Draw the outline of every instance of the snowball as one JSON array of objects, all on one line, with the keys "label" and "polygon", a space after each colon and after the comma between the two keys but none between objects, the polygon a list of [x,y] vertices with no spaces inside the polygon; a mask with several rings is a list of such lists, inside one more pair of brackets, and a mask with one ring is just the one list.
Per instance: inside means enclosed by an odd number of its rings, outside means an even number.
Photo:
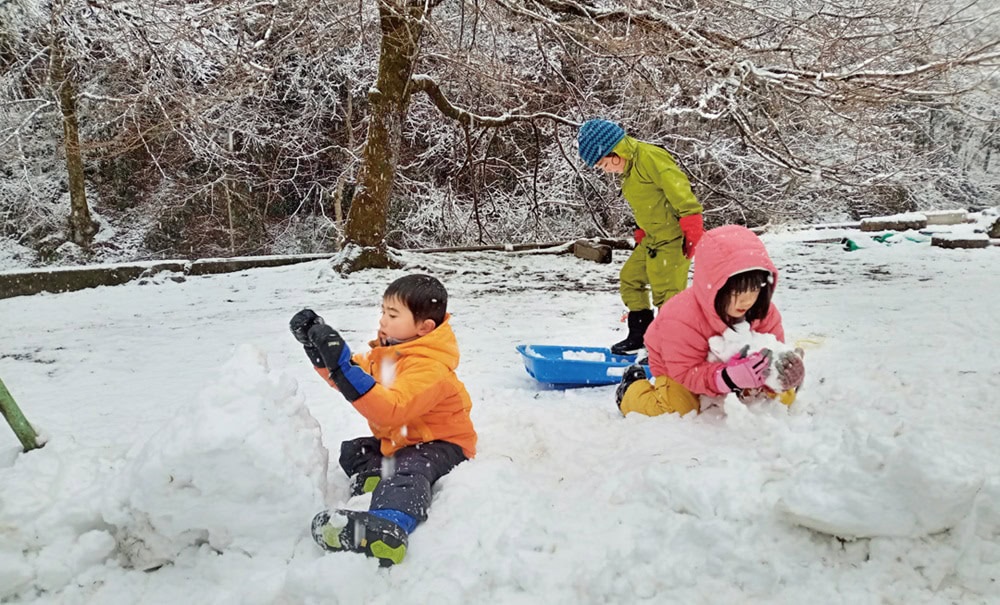
[{"label": "snowball", "polygon": [[793,348],[779,341],[774,335],[766,333],[758,333],[752,330],[748,322],[741,322],[732,329],[727,329],[721,335],[709,337],[709,349],[708,360],[714,362],[726,362],[746,347],[750,354],[765,348],[771,350],[771,371],[764,384],[774,392],[782,392],[778,374],[775,368],[775,364],[782,354],[794,351]]}]

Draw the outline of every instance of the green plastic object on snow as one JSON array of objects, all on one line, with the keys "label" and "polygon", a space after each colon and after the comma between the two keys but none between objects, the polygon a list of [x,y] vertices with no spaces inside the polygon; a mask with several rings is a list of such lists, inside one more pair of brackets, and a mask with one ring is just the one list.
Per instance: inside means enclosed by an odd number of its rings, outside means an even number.
[{"label": "green plastic object on snow", "polygon": [[840,241],[845,251],[853,251],[857,250],[861,248],[854,240],[845,237]]},{"label": "green plastic object on snow", "polygon": [[[893,244],[899,242],[901,233],[889,232],[884,234],[873,236],[871,239],[876,242],[884,244]],[[854,240],[846,237],[840,241],[845,251],[854,251],[866,247],[859,244]],[[910,235],[906,235],[901,237],[914,243],[924,243],[930,240],[926,237]]]}]

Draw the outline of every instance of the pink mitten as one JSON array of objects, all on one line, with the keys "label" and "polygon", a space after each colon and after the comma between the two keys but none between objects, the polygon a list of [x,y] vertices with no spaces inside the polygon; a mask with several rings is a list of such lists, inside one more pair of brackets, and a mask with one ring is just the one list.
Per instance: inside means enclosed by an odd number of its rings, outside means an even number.
[{"label": "pink mitten", "polygon": [[775,365],[778,373],[779,381],[782,391],[798,388],[802,383],[804,379],[804,364],[802,358],[794,352],[786,352],[779,357]]},{"label": "pink mitten", "polygon": [[767,348],[742,358],[737,356],[733,358],[715,373],[715,383],[719,391],[723,393],[731,391],[736,392],[745,389],[761,388],[770,372],[771,353]]}]

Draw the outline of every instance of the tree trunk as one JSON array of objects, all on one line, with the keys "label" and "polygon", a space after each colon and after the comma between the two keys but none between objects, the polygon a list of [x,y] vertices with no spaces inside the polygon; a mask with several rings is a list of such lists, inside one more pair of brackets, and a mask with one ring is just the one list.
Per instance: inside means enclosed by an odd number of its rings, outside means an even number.
[{"label": "tree trunk", "polygon": [[68,239],[83,247],[89,247],[98,229],[97,223],[92,220],[86,197],[82,155],[79,134],[79,125],[76,113],[76,91],[65,63],[62,34],[55,34],[52,45],[52,80],[57,89],[57,94],[64,127],[64,143],[71,209],[68,225]]},{"label": "tree trunk", "polygon": [[362,163],[357,182],[358,188],[353,198],[345,231],[347,241],[362,247],[362,254],[349,265],[348,270],[392,266],[391,260],[387,255],[385,239],[387,228],[387,217],[402,137],[402,127],[410,101],[409,81],[417,58],[426,4],[421,0],[380,0],[379,7],[382,36],[377,80],[374,88],[369,92],[370,114],[367,136],[362,153]]}]

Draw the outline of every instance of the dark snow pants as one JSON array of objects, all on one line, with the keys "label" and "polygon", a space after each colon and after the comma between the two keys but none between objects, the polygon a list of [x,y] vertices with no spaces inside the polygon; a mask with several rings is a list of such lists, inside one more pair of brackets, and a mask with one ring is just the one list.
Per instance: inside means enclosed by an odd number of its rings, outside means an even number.
[{"label": "dark snow pants", "polygon": [[427,512],[431,499],[431,487],[441,478],[466,459],[462,448],[449,442],[435,441],[404,447],[388,458],[381,456],[379,439],[373,437],[362,437],[341,443],[340,465],[347,475],[353,477],[352,490],[355,494],[361,493],[366,478],[377,476],[381,479],[372,494],[370,510],[389,509],[402,511],[420,522],[427,520]]}]

